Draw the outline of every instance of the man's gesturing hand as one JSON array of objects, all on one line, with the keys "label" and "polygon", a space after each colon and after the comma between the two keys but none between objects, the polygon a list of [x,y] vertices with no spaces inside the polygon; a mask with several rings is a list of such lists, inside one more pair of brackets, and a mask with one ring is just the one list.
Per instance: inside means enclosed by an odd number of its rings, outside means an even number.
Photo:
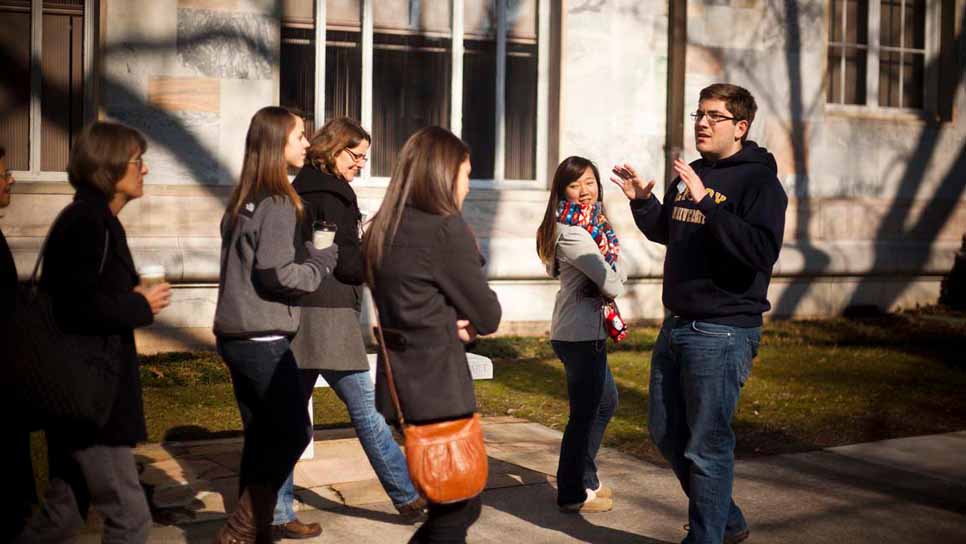
[{"label": "man's gesturing hand", "polygon": [[615,175],[610,178],[613,183],[617,185],[630,200],[644,200],[650,198],[655,182],[653,179],[645,183],[630,164],[626,163],[622,165],[615,165],[612,170]]}]

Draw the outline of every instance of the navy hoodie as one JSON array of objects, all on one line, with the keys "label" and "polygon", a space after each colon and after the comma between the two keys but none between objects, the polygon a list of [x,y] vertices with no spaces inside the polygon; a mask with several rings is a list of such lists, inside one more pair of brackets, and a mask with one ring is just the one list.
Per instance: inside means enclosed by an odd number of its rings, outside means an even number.
[{"label": "navy hoodie", "polygon": [[763,313],[771,308],[766,296],[772,270],[782,245],[787,197],[777,177],[777,166],[773,155],[753,142],[747,141],[738,153],[720,161],[698,160],[690,163],[709,193],[696,205],[681,183],[683,194],[678,191],[680,178],[675,178],[666,194],[663,205],[653,194],[648,200],[632,200],[630,204],[635,223],[648,239],[667,246],[664,268],[663,303],[673,314],[686,318],[741,327],[761,326]]}]

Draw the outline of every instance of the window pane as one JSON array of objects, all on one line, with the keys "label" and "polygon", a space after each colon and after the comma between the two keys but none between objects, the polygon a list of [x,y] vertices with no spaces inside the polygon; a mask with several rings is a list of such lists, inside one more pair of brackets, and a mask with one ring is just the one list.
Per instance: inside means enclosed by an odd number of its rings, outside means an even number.
[{"label": "window pane", "polygon": [[378,0],[373,10],[375,32],[406,33],[417,33],[425,35],[449,36],[451,31],[451,4],[449,0]]},{"label": "window pane", "polygon": [[880,57],[879,105],[885,107],[899,107],[899,66],[900,54],[896,52],[882,51]]},{"label": "window pane", "polygon": [[283,25],[299,25],[310,26],[314,25],[314,0],[282,0],[282,21]]},{"label": "window pane", "polygon": [[296,28],[283,26],[280,57],[280,105],[290,108],[299,112],[303,115],[306,127],[306,134],[311,134],[316,125],[314,107],[315,85],[314,77],[315,49],[314,28]]},{"label": "window pane", "polygon": [[361,34],[357,32],[340,32],[327,29],[325,95],[325,120],[346,116],[359,121],[361,114]]},{"label": "window pane", "polygon": [[26,0],[18,1],[5,0],[0,6],[0,45],[12,59],[13,65],[5,68],[4,75],[0,80],[0,144],[6,148],[6,159],[7,167],[14,170],[29,170],[29,149],[30,127],[29,109],[30,103],[30,55],[31,45],[30,2]]},{"label": "window pane", "polygon": [[41,169],[45,171],[62,171],[66,169],[70,146],[83,126],[83,35],[84,29],[83,0],[64,0],[59,2],[44,2],[42,54],[41,63],[43,78],[41,93]]},{"label": "window pane", "polygon": [[924,82],[923,78],[924,72],[924,55],[913,53],[903,53],[903,69],[902,73],[903,77],[903,106],[909,108],[923,108]]},{"label": "window pane", "polygon": [[492,179],[494,175],[495,132],[495,111],[496,43],[492,37],[488,40],[464,40],[464,47],[462,133],[462,138],[470,147],[472,166],[472,178],[477,179]]},{"label": "window pane", "polygon": [[326,0],[326,15],[327,31],[336,30],[356,31],[357,32],[361,30],[361,0]]},{"label": "window pane", "polygon": [[866,76],[866,51],[855,48],[847,48],[845,51],[845,89],[843,98],[843,102],[849,104],[866,104],[866,90],[865,86]]},{"label": "window pane", "polygon": [[842,12],[844,8],[844,0],[831,0],[828,19],[829,25],[828,24],[829,42],[841,42],[843,37],[842,26]]},{"label": "window pane", "polygon": [[858,44],[867,44],[868,28],[868,5],[867,0],[846,0],[845,8],[846,12],[845,43]]},{"label": "window pane", "polygon": [[505,178],[510,179],[535,179],[536,175],[535,161],[536,145],[537,77],[537,44],[508,43],[506,87],[506,149]]},{"label": "window pane", "polygon": [[842,103],[841,88],[841,57],[842,59],[841,49],[837,47],[828,47],[828,59],[826,83],[826,98],[828,103]]},{"label": "window pane", "polygon": [[880,39],[881,45],[886,46],[899,47],[901,42],[901,0],[882,0],[881,4],[880,25]]},{"label": "window pane", "polygon": [[373,65],[373,155],[373,176],[390,176],[398,153],[406,139],[415,131],[425,126],[438,125],[445,127],[449,125],[449,108],[451,39],[428,36],[375,33],[374,38]]},{"label": "window pane", "polygon": [[905,5],[905,29],[905,34],[903,42],[903,46],[907,48],[924,49],[925,45],[925,24],[926,6],[924,0],[906,0]]},{"label": "window pane", "polygon": [[506,116],[505,177],[509,179],[534,179],[536,175],[535,159],[536,155],[537,69],[537,0],[507,0],[508,43],[506,65]]}]

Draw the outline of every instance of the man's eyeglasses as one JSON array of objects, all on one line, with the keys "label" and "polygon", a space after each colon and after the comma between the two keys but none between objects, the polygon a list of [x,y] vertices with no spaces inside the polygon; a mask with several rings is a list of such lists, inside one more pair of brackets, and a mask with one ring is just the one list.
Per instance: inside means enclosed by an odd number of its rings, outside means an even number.
[{"label": "man's eyeglasses", "polygon": [[700,122],[702,118],[707,117],[710,125],[714,125],[719,122],[726,121],[733,121],[737,118],[728,116],[715,112],[706,112],[699,110],[689,114],[694,121],[696,123]]},{"label": "man's eyeglasses", "polygon": [[354,152],[347,147],[343,149],[349,154],[352,159],[354,163],[358,163],[365,162],[369,160],[369,155],[365,154],[359,154]]},{"label": "man's eyeglasses", "polygon": [[137,165],[137,168],[140,169],[143,167],[144,161],[143,157],[139,157],[139,158],[131,160],[128,161],[129,164],[133,164]]},{"label": "man's eyeglasses", "polygon": [[9,170],[8,170],[4,172],[0,172],[0,180],[2,180],[6,182],[13,178],[13,172]]}]

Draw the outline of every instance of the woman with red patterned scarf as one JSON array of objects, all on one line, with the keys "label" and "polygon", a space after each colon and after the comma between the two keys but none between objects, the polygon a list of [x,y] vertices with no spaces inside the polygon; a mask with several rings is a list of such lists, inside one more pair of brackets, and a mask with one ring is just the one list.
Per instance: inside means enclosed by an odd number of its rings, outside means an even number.
[{"label": "woman with red patterned scarf", "polygon": [[551,345],[565,368],[570,409],[569,418],[563,437],[557,475],[558,490],[557,503],[560,510],[567,513],[592,513],[609,511],[613,506],[612,491],[598,479],[595,459],[605,430],[617,407],[617,389],[607,363],[606,342],[608,335],[605,312],[616,297],[623,293],[626,276],[620,266],[620,244],[604,213],[602,198],[603,189],[597,167],[589,159],[573,156],[564,160],[556,170],[544,219],[537,232],[537,252],[551,276],[560,280],[551,323]]}]

